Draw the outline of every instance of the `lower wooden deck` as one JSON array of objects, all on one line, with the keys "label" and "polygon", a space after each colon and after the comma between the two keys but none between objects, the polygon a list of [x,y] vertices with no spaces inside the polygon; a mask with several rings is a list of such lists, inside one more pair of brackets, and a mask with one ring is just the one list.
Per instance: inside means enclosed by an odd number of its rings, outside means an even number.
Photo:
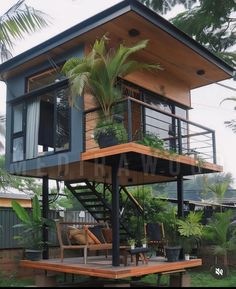
[{"label": "lower wooden deck", "polygon": [[112,264],[111,257],[105,258],[102,256],[98,256],[94,257],[89,257],[87,265],[83,264],[83,258],[79,257],[73,258],[65,258],[63,262],[60,261],[60,259],[53,259],[36,261],[20,260],[20,266],[26,268],[44,270],[56,272],[75,274],[86,276],[90,276],[111,279],[119,279],[131,277],[140,276],[159,273],[175,271],[200,266],[202,265],[202,259],[194,259],[186,261],[167,262],[165,258],[161,257],[156,257],[149,260],[148,264],[143,264],[140,262],[138,266],[133,265],[133,263],[128,264],[128,266],[121,265],[118,267],[113,267]]}]

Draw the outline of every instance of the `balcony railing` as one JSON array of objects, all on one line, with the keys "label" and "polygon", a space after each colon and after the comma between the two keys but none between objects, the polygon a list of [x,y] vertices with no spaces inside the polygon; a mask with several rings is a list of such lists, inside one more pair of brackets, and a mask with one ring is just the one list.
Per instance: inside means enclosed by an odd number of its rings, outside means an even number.
[{"label": "balcony railing", "polygon": [[[151,105],[131,97],[128,97],[114,105],[113,110],[113,118],[118,122],[123,122],[128,134],[128,142],[139,142],[147,135],[155,135],[163,141],[164,149],[182,155],[186,155],[205,162],[216,163],[215,131],[206,127],[172,114],[159,109]],[[99,108],[95,108],[84,111],[84,151],[98,148],[98,144],[94,141],[94,130],[100,118]]]}]

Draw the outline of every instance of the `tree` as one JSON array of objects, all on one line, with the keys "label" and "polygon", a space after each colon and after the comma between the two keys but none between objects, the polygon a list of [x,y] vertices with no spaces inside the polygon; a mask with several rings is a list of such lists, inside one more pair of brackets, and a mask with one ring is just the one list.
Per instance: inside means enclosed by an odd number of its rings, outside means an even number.
[{"label": "tree", "polygon": [[165,14],[178,4],[183,4],[186,9],[190,9],[197,1],[198,0],[141,0],[139,1],[156,11],[162,14]]},{"label": "tree", "polygon": [[203,232],[204,238],[210,241],[211,241],[214,246],[214,250],[213,251],[214,255],[219,256],[223,256],[224,260],[224,264],[227,268],[228,266],[228,254],[231,250],[233,254],[236,250],[236,229],[232,222],[233,214],[234,213],[230,210],[226,210],[228,211],[217,213],[215,213],[212,218],[209,222],[204,228]]},{"label": "tree", "polygon": [[220,1],[216,0],[199,0],[199,5],[190,10],[179,14],[171,20],[173,24],[192,37],[197,41],[214,53],[232,65],[236,65],[236,56],[235,51],[229,51],[236,43],[236,38],[235,29],[236,19],[235,15],[236,9],[235,1],[229,0]]},{"label": "tree", "polygon": [[2,62],[12,57],[11,51],[14,45],[13,41],[17,39],[23,39],[25,34],[28,34],[44,27],[49,23],[46,19],[46,14],[29,6],[24,4],[25,0],[18,0],[10,9],[0,16],[0,57]]},{"label": "tree", "polygon": [[[236,65],[236,56],[235,51],[231,51],[232,47],[236,44],[235,29],[236,19],[235,15],[236,9],[235,1],[229,0],[220,1],[218,0],[200,0],[191,2],[191,7],[195,2],[199,3],[196,6],[182,13],[179,13],[177,16],[170,20],[174,25],[192,37],[201,44],[220,57],[232,65]],[[173,8],[177,4],[182,3],[186,3],[189,1],[180,1],[176,0],[171,1],[147,0],[139,0],[144,3],[144,4],[158,12],[164,11],[160,10],[164,2],[169,2],[169,10]]]}]

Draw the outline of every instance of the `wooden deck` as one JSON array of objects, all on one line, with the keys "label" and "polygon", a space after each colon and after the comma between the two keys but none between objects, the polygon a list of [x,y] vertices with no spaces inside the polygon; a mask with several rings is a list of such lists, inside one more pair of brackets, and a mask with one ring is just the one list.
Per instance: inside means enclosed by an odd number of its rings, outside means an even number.
[{"label": "wooden deck", "polygon": [[[197,168],[199,162],[192,157],[186,155],[172,154],[167,151],[162,151],[158,149],[153,150],[153,148],[132,142],[130,143],[120,144],[118,145],[100,149],[100,148],[92,150],[87,151],[81,154],[81,161],[89,161],[93,160],[98,159],[113,157],[117,155],[127,154],[127,160],[129,160],[129,154],[136,154],[135,159],[137,159],[141,156],[146,156],[161,159],[170,162],[170,161],[178,163],[183,166],[186,166],[188,173],[189,173],[190,168],[194,167]],[[222,172],[223,168],[219,165],[207,162],[204,162],[201,166],[203,173],[218,172]]]},{"label": "wooden deck", "polygon": [[65,258],[63,263],[58,259],[53,259],[37,261],[20,260],[20,266],[26,268],[44,270],[65,273],[77,274],[80,275],[97,277],[111,279],[119,279],[158,273],[168,272],[195,267],[202,265],[202,259],[194,259],[187,261],[167,262],[165,258],[161,257],[156,257],[149,260],[148,264],[144,264],[143,265],[141,261],[137,267],[132,263],[128,264],[128,266],[120,265],[120,267],[113,267],[112,264],[111,257],[105,258],[102,256],[98,256],[94,257],[89,257],[87,265],[83,264],[83,258],[79,257],[73,258]]}]

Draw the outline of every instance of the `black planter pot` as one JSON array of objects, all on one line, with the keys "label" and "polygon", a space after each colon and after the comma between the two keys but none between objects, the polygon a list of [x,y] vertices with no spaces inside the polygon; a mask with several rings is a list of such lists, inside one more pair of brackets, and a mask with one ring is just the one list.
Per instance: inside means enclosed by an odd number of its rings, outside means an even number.
[{"label": "black planter pot", "polygon": [[180,258],[181,246],[166,246],[165,249],[166,257],[168,262],[174,262],[179,260]]},{"label": "black planter pot", "polygon": [[98,138],[98,143],[100,148],[103,148],[116,145],[120,143],[119,142],[115,135],[115,133],[107,134],[105,134],[101,133]]},{"label": "black planter pot", "polygon": [[24,253],[25,259],[33,261],[37,261],[42,259],[42,250],[41,250],[25,249],[25,252]]}]

